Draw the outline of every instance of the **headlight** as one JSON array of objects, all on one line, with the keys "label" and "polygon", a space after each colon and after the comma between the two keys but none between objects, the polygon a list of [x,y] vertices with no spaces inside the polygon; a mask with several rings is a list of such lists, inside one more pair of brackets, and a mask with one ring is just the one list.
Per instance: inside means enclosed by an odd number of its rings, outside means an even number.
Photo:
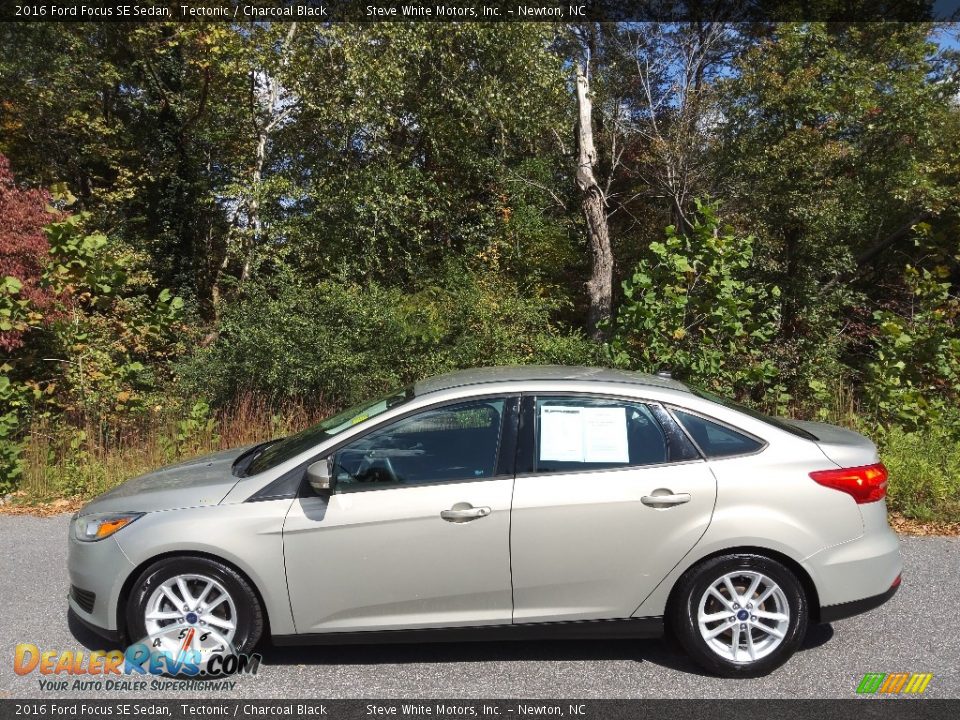
[{"label": "headlight", "polygon": [[74,522],[74,535],[77,540],[84,541],[97,541],[110,536],[142,516],[144,513],[96,513],[78,517]]}]

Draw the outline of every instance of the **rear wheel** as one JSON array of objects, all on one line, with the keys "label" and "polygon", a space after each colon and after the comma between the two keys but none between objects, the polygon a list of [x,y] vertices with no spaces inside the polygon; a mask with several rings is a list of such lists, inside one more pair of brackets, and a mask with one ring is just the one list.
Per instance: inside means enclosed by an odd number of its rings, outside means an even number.
[{"label": "rear wheel", "polygon": [[697,663],[713,673],[726,677],[753,677],[765,675],[781,665],[796,651],[805,636],[808,620],[808,606],[804,590],[795,575],[782,564],[764,556],[749,554],[732,554],[711,559],[689,570],[679,581],[673,607],[669,609],[672,628],[679,642]]}]

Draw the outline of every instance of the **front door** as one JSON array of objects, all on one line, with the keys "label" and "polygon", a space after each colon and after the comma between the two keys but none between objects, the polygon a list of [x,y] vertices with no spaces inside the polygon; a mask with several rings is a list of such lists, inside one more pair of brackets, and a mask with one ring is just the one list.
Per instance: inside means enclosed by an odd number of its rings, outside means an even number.
[{"label": "front door", "polygon": [[313,496],[301,497],[293,504],[284,524],[284,547],[291,604],[298,633],[356,631],[497,624],[510,623],[512,609],[509,546],[510,504],[513,485],[512,456],[505,448],[513,446],[513,423],[504,422],[504,416],[515,411],[516,397],[478,399],[420,411],[356,438],[334,454],[335,492],[329,499]]},{"label": "front door", "polygon": [[514,493],[511,537],[515,622],[627,618],[698,540],[710,522],[716,496],[716,479],[686,438],[661,407],[638,401],[569,396],[525,398],[524,433],[533,450],[527,468],[518,467]]}]

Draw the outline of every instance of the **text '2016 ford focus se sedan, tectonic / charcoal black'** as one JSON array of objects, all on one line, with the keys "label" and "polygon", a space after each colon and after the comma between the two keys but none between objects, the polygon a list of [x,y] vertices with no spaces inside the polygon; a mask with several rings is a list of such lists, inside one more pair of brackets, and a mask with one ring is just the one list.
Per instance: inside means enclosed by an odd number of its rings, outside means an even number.
[{"label": "text '2016 ford focus se sedan, tectonic / charcoal black'", "polygon": [[150,638],[153,648],[183,649],[184,636],[201,656],[228,647],[246,653],[267,633],[275,643],[338,643],[553,637],[655,637],[668,629],[699,664],[717,674],[734,677],[763,675],[782,664],[800,645],[810,622],[829,622],[879,606],[894,594],[902,577],[898,540],[886,522],[886,472],[872,443],[857,433],[829,425],[770,418],[665,377],[593,368],[519,367],[467,371],[434,378],[342,413],[285,439],[199,458],[130,481],[90,502],[73,519],[69,541],[70,607],[82,621],[114,640]]}]

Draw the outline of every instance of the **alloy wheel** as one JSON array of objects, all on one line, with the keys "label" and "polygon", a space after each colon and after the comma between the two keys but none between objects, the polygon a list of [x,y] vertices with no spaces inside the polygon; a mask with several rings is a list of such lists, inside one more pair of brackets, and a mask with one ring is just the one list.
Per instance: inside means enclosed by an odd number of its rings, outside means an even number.
[{"label": "alloy wheel", "polygon": [[145,606],[144,625],[154,650],[170,653],[175,656],[182,652],[198,651],[204,663],[212,653],[226,653],[232,651],[238,620],[237,608],[233,599],[222,583],[215,579],[201,574],[180,574],[167,579],[154,589]]},{"label": "alloy wheel", "polygon": [[710,585],[703,594],[698,604],[697,621],[701,636],[709,648],[723,659],[737,663],[751,663],[770,655],[780,646],[787,634],[790,623],[790,609],[785,593],[777,583],[765,574],[748,570],[738,570],[723,575]]}]

